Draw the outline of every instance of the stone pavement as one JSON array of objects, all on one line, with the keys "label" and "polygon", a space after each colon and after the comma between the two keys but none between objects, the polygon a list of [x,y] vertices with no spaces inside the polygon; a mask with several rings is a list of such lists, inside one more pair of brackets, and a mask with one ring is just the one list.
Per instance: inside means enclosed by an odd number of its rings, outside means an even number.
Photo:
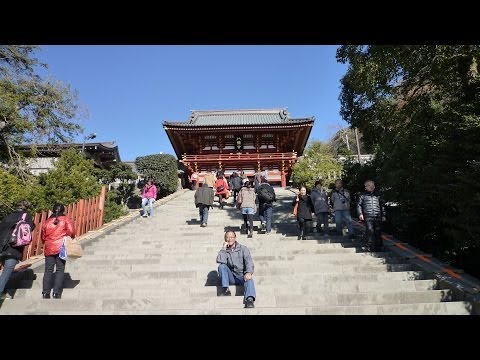
[{"label": "stone pavement", "polygon": [[[469,302],[455,301],[455,295],[448,289],[442,289],[434,278],[424,271],[418,271],[390,253],[364,253],[346,238],[312,233],[307,240],[297,240],[296,219],[290,214],[293,195],[289,190],[275,188],[279,201],[275,203],[273,231],[269,235],[257,230],[260,223],[256,217],[254,236],[250,239],[239,231],[243,221],[239,210],[233,207],[233,199],[226,200],[228,204],[222,211],[216,206],[210,210],[208,227],[200,227],[198,211],[193,204],[194,191],[183,191],[170,200],[160,202],[153,218],[142,218],[135,214],[135,219],[106,234],[84,244],[85,255],[79,259],[67,261],[65,284],[62,299],[41,299],[43,266],[19,272],[7,286],[14,299],[0,300],[0,314],[256,314],[470,314],[473,308]],[[223,235],[226,228],[231,228],[237,232],[237,241],[250,247],[255,264],[254,277],[257,295],[254,309],[243,309],[243,287],[231,286],[232,297],[217,297],[218,287],[216,256],[223,243]]]}]

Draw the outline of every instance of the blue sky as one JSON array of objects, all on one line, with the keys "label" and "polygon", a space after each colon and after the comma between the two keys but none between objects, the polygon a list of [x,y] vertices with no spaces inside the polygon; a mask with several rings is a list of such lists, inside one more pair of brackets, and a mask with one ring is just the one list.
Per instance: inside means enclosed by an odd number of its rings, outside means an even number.
[{"label": "blue sky", "polygon": [[315,116],[315,124],[309,139],[328,141],[339,126],[346,126],[339,114],[340,79],[348,67],[335,61],[336,46],[318,45],[267,46],[263,45],[201,46],[68,46],[58,45],[53,46],[42,46],[36,57],[49,65],[48,74],[77,90],[79,94],[79,104],[88,110],[88,116],[80,121],[85,130],[83,135],[78,136],[77,141],[82,142],[83,136],[94,132],[98,135],[94,141],[115,141],[118,145],[122,161],[134,160],[138,156],[160,153],[175,154],[162,126],[163,121],[186,121],[193,110],[247,109],[288,107],[291,118]]}]

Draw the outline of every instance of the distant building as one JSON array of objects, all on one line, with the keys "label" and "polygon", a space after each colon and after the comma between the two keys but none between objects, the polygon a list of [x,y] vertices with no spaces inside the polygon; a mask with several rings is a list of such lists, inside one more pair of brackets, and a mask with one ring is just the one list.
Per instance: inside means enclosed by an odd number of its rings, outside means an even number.
[{"label": "distant building", "polygon": [[178,122],[164,121],[163,126],[179,160],[184,164],[189,175],[195,171],[199,173],[199,182],[203,182],[203,176],[208,172],[221,170],[228,178],[235,171],[243,171],[250,177],[264,169],[268,170],[268,181],[274,183],[280,183],[282,187],[286,185],[298,156],[302,155],[309,136],[314,123],[314,117],[294,119],[290,118],[287,109],[233,110],[193,111],[187,122]]},{"label": "distant building", "polygon": [[[61,152],[71,147],[73,147],[79,151],[84,151],[87,158],[92,159],[96,167],[103,169],[105,169],[116,163],[121,161],[118,146],[111,142],[99,143],[49,144],[35,145],[36,157],[28,158],[28,165],[32,174],[37,175],[47,172],[54,166],[54,162],[61,154]],[[28,152],[32,151],[34,145],[20,145],[16,149],[21,152]]]},{"label": "distant building", "polygon": [[[358,155],[348,155],[350,156],[340,155],[342,156],[338,156],[338,160],[343,163],[344,162],[348,159],[354,162],[358,162]],[[370,161],[373,160],[374,156],[373,154],[362,154],[364,155],[360,155],[360,163],[365,163]]]}]

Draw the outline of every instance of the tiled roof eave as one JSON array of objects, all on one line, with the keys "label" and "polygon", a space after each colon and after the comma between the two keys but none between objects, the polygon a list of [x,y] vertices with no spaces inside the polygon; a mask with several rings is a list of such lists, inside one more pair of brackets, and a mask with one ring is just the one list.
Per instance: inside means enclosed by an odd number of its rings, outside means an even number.
[{"label": "tiled roof eave", "polygon": [[214,125],[194,125],[186,123],[164,123],[163,126],[165,130],[191,130],[198,131],[209,130],[236,129],[269,129],[276,128],[280,129],[300,127],[308,126],[313,125],[314,120],[300,120],[302,121],[287,123],[258,124],[248,124],[228,125],[224,124]]}]

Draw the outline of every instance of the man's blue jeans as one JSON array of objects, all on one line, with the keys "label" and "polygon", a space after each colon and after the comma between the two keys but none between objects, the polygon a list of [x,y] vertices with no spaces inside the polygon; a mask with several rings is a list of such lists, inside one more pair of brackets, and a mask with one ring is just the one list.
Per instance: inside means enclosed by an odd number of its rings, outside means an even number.
[{"label": "man's blue jeans", "polygon": [[199,206],[199,213],[202,225],[203,224],[207,224],[208,222],[209,205],[201,204]]},{"label": "man's blue jeans", "polygon": [[261,223],[266,222],[266,231],[267,233],[271,232],[272,226],[272,219],[273,209],[271,205],[268,205],[268,206],[264,204],[263,207],[263,212],[259,212],[259,216]]},{"label": "man's blue jeans", "polygon": [[237,285],[244,285],[244,299],[252,296],[255,301],[256,295],[255,288],[253,278],[248,281],[244,281],[244,275],[234,275],[230,269],[226,264],[220,264],[218,267],[218,272],[222,286],[224,288],[234,284]]},{"label": "man's blue jeans", "polygon": [[154,206],[153,208],[154,199],[152,198],[148,199],[146,198],[142,198],[142,204],[143,212],[143,216],[146,216],[147,214],[146,205],[148,202],[150,209],[150,216],[152,217],[154,213]]},{"label": "man's blue jeans", "polygon": [[10,277],[14,270],[18,260],[13,258],[7,258],[3,260],[3,270],[0,276],[0,295],[2,295],[5,291],[5,287]]},{"label": "man's blue jeans", "polygon": [[351,216],[350,211],[351,210],[335,210],[335,215],[336,231],[338,235],[342,235],[342,220],[345,220],[348,230],[348,235],[350,236],[354,235],[353,225]]}]

